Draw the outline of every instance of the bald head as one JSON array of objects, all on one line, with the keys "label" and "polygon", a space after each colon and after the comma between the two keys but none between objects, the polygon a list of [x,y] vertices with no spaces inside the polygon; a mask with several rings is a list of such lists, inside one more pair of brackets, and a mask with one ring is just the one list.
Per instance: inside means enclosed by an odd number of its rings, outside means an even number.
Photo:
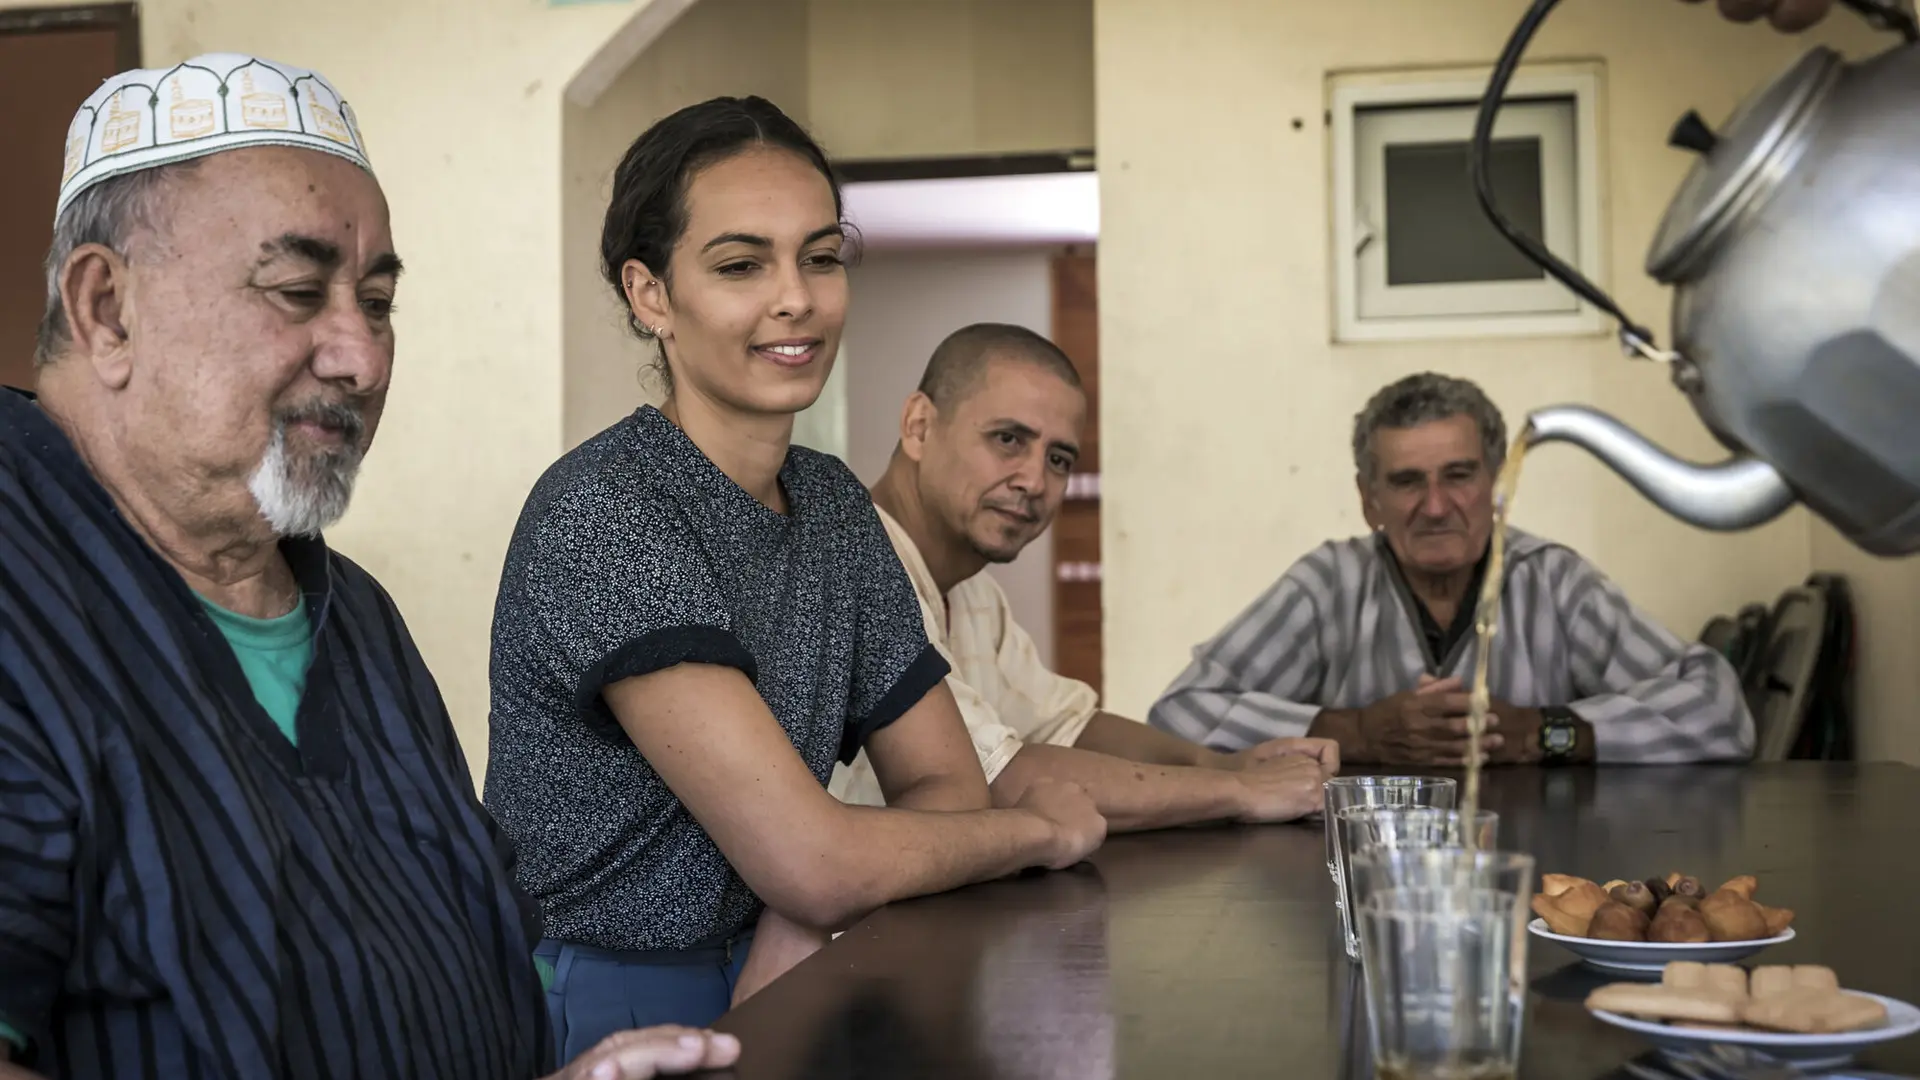
[{"label": "bald head", "polygon": [[943,410],[951,410],[978,390],[992,360],[1011,360],[1032,364],[1078,390],[1083,385],[1070,359],[1047,338],[1026,328],[1011,324],[975,323],[953,332],[936,347],[917,389]]},{"label": "bald head", "polygon": [[1043,336],[1018,326],[976,323],[953,333],[936,348],[917,391],[903,405],[899,445],[874,495],[877,503],[906,527],[945,589],[990,563],[1009,561],[1050,525],[1063,500],[1069,476],[1077,464],[1090,401],[1069,358]]}]

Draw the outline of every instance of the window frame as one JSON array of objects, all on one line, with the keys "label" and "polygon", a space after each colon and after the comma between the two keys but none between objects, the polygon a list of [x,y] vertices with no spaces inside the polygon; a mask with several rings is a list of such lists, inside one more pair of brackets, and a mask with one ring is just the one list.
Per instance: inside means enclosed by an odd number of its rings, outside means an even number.
[{"label": "window frame", "polygon": [[[1386,286],[1385,245],[1377,240],[1360,247],[1369,232],[1366,184],[1376,205],[1384,192],[1385,146],[1470,137],[1473,111],[1484,91],[1490,69],[1334,76],[1330,89],[1330,140],[1335,342],[1350,342],[1530,336],[1577,336],[1606,333],[1605,316],[1555,280]],[[1521,107],[1547,98],[1572,101],[1572,136],[1542,137],[1543,212],[1547,247],[1605,289],[1606,265],[1601,214],[1603,199],[1600,125],[1601,79],[1597,64],[1535,65],[1514,74],[1494,137],[1542,135],[1548,126],[1541,110]],[[1445,111],[1426,117],[1375,114],[1362,123],[1361,111],[1436,106]],[[1554,185],[1570,179],[1571,198],[1555,198]],[[1414,137],[1422,124],[1437,128],[1429,139]],[[1571,163],[1555,151],[1570,150]],[[1384,223],[1384,206],[1373,216]]]}]

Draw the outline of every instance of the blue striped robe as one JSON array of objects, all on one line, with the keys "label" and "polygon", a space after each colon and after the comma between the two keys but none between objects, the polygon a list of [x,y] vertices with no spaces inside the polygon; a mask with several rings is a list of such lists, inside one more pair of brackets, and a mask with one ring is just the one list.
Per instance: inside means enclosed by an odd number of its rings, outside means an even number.
[{"label": "blue striped robe", "polygon": [[286,540],[281,546],[307,599],[315,645],[293,745],[258,704],[232,650],[179,574],[130,528],[59,429],[24,395],[0,387],[0,1021],[28,1038],[27,1066],[56,1080],[432,1080],[529,1080],[550,1070],[553,1053],[541,985],[532,960],[538,914],[512,884],[509,845],[481,808],[442,699],[389,597],[367,573],[317,540]]}]

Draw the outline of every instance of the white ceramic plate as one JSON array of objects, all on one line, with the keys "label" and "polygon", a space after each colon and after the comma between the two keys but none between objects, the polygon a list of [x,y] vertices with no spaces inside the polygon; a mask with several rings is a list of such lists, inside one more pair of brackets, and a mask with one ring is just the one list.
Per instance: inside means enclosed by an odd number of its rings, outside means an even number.
[{"label": "white ceramic plate", "polygon": [[1669,962],[1692,961],[1707,963],[1733,963],[1757,954],[1769,947],[1792,940],[1796,932],[1790,927],[1780,936],[1746,941],[1709,943],[1650,943],[1610,941],[1560,935],[1550,932],[1544,919],[1535,918],[1528,925],[1528,931],[1537,937],[1554,942],[1574,953],[1591,966],[1610,971],[1642,975],[1659,976]]},{"label": "white ceramic plate", "polygon": [[1837,1034],[1807,1035],[1753,1031],[1725,1031],[1679,1028],[1596,1009],[1588,1010],[1603,1022],[1639,1033],[1659,1049],[1698,1050],[1709,1045],[1736,1045],[1752,1049],[1805,1068],[1833,1068],[1848,1064],[1857,1053],[1874,1044],[1903,1038],[1920,1032],[1920,1010],[1911,1004],[1882,996],[1851,991],[1881,1002],[1888,1012],[1885,1023],[1875,1028]]}]

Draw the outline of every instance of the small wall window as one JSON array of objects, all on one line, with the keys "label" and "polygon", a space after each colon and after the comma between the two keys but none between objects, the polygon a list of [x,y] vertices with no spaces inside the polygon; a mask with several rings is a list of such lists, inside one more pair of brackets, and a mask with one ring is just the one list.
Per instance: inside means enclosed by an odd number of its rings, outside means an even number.
[{"label": "small wall window", "polygon": [[[1486,73],[1456,76],[1347,76],[1336,79],[1332,91],[1333,194],[1337,340],[1360,340],[1591,333],[1606,329],[1601,315],[1519,253],[1488,221],[1474,194],[1470,171],[1470,141]],[[1601,281],[1596,71],[1525,72],[1514,78],[1495,128],[1489,168],[1498,203],[1508,218],[1589,277]]]}]

